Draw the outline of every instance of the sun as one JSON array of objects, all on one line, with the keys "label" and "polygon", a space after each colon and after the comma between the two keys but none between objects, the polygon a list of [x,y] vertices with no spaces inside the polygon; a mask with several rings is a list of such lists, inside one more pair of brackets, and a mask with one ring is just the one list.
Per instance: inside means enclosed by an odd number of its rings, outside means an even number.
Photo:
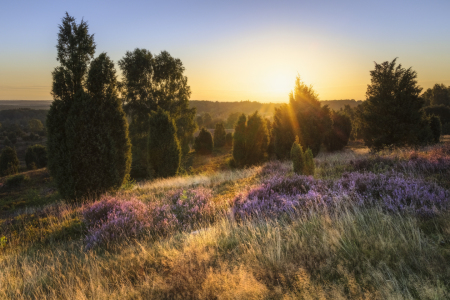
[{"label": "sun", "polygon": [[295,79],[292,75],[287,72],[275,72],[267,75],[265,82],[265,87],[264,89],[268,91],[270,93],[286,95],[293,89]]}]

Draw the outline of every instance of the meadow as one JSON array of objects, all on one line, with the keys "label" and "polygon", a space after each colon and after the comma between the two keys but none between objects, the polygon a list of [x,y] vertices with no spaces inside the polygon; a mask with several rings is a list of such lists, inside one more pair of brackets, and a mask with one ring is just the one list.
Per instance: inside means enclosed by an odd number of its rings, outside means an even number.
[{"label": "meadow", "polygon": [[100,200],[74,204],[62,201],[46,168],[1,179],[0,197],[0,299],[426,299],[450,299],[450,144],[448,140],[436,145],[417,149],[401,148],[372,153],[361,147],[346,147],[343,151],[332,153],[321,152],[315,159],[315,176],[296,175],[291,162],[270,161],[258,166],[242,169],[230,169],[225,162],[231,155],[223,149],[210,156],[197,156],[190,152],[191,163],[185,175],[166,179],[127,183],[116,193],[103,196]]}]

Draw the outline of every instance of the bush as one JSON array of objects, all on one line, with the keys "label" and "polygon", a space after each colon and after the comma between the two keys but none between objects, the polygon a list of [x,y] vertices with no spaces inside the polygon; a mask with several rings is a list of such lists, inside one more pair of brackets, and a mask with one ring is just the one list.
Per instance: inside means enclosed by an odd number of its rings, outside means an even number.
[{"label": "bush", "polygon": [[17,174],[19,175],[10,176],[12,177],[7,178],[5,185],[10,188],[18,187],[24,183],[28,181],[29,181],[29,177],[22,174]]},{"label": "bush", "polygon": [[169,113],[160,108],[155,112],[151,113],[149,124],[149,137],[148,148],[149,164],[154,177],[167,177],[176,175],[179,171],[181,156],[181,150],[176,133],[176,126],[174,120],[170,117]]},{"label": "bush", "polygon": [[232,146],[233,140],[233,135],[230,131],[230,133],[227,133],[226,136],[225,141],[226,141],[225,145],[229,147]]},{"label": "bush", "polygon": [[303,151],[301,145],[299,144],[299,140],[297,136],[296,139],[292,146],[290,154],[290,157],[293,163],[293,168],[295,173],[299,174],[303,174],[305,165],[305,159]]},{"label": "bush", "polygon": [[214,134],[214,147],[219,148],[225,146],[226,142],[226,132],[223,123],[218,123],[217,125],[216,123]]},{"label": "bush", "polygon": [[202,128],[199,134],[195,139],[194,148],[197,153],[202,154],[211,154],[213,149],[213,139],[211,134],[207,129],[203,128]]},{"label": "bush", "polygon": [[442,124],[442,134],[445,135],[450,135],[450,123],[445,123],[447,124]]},{"label": "bush", "polygon": [[332,128],[326,136],[324,140],[324,144],[328,151],[335,151],[342,150],[348,143],[348,142],[352,128],[351,120],[347,115],[337,112],[332,111],[330,115],[332,123]]},{"label": "bush", "polygon": [[441,121],[440,120],[438,116],[432,115],[430,118],[429,122],[431,131],[433,136],[433,139],[434,143],[439,143],[442,129]]},{"label": "bush", "polygon": [[314,163],[312,150],[308,148],[304,155],[305,159],[304,172],[305,175],[314,175],[315,171],[315,165]]},{"label": "bush", "polygon": [[261,162],[266,158],[269,141],[269,134],[266,121],[256,112],[247,118],[244,114],[240,116],[236,125],[233,137],[233,157],[237,166],[243,166],[256,164]]},{"label": "bush", "polygon": [[29,170],[37,168],[43,168],[47,166],[47,151],[46,147],[42,145],[36,144],[37,145],[30,146],[27,148],[25,156],[26,165]]},{"label": "bush", "polygon": [[19,167],[19,162],[15,149],[7,146],[2,149],[2,151],[0,155],[0,175],[3,176],[8,175],[12,175],[18,173]]}]

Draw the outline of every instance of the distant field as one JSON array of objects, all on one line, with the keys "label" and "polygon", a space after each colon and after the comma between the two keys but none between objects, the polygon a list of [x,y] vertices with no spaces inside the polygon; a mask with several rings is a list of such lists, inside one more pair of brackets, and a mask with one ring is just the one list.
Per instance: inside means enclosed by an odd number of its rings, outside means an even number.
[{"label": "distant field", "polygon": [[[198,113],[208,112],[209,113],[226,118],[228,114],[236,111],[248,114],[252,113],[257,110],[264,115],[273,114],[275,108],[280,106],[283,103],[262,103],[254,101],[252,102],[248,101],[234,102],[223,102],[204,100],[190,100],[190,107],[196,107]],[[49,109],[51,104],[52,100],[0,100],[0,110],[23,108],[38,109]],[[348,100],[323,100],[321,105],[327,105],[334,110],[338,110],[346,105],[350,105],[352,107],[359,105],[362,101]]]},{"label": "distant field", "polygon": [[0,100],[0,110],[15,109],[21,108],[40,109],[38,110],[45,109],[49,109],[51,104],[52,100]]}]

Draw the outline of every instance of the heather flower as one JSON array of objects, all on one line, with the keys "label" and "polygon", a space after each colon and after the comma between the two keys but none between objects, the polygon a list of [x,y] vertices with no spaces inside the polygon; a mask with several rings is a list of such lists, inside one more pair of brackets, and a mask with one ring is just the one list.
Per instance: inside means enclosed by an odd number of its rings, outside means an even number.
[{"label": "heather flower", "polygon": [[302,213],[306,212],[311,208],[326,208],[331,209],[345,203],[360,206],[368,206],[379,205],[388,212],[411,212],[423,216],[430,216],[449,208],[450,192],[436,184],[417,179],[407,178],[398,173],[379,174],[354,172],[345,174],[337,181],[325,180],[318,180],[311,177],[295,175],[288,177],[284,177],[277,174],[266,180],[259,186],[244,194],[239,195],[233,200],[232,212],[236,219],[243,219],[254,216],[267,217],[276,217],[282,214]]}]

